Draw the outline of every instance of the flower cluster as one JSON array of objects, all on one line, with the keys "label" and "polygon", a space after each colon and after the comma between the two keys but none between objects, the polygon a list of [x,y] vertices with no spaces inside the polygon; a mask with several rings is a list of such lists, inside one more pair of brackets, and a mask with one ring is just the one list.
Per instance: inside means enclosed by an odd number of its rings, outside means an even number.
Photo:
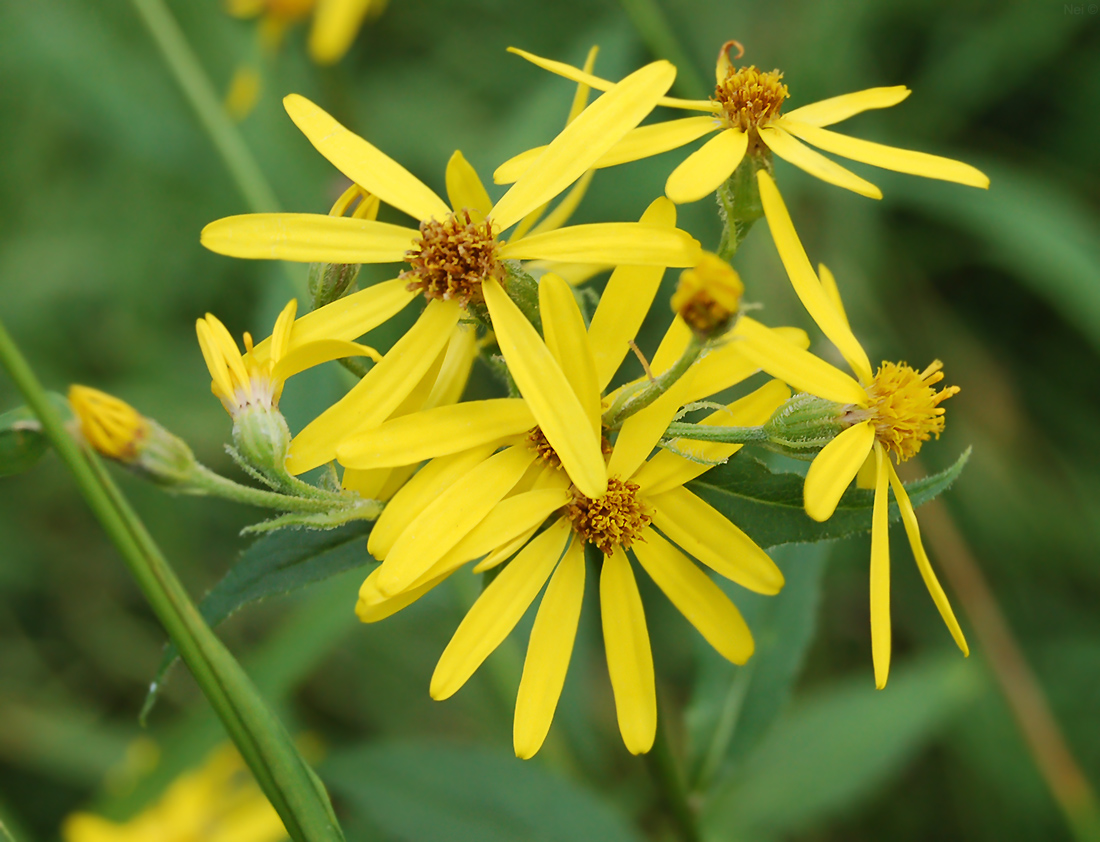
[{"label": "flower cluster", "polygon": [[[521,758],[537,753],[550,728],[567,673],[590,569],[595,572],[608,669],[622,738],[631,753],[647,752],[655,739],[657,716],[654,665],[636,573],[638,567],[718,652],[738,665],[753,656],[753,635],[715,574],[755,593],[777,594],[785,581],[780,569],[750,536],[753,524],[735,524],[687,486],[752,442],[811,461],[803,492],[807,517],[827,521],[853,481],[875,490],[871,521],[871,627],[876,684],[885,686],[890,654],[888,503],[892,491],[924,581],[960,649],[967,645],[921,543],[912,503],[889,458],[903,462],[944,429],[944,401],[959,389],[936,387],[944,375],[939,360],[921,370],[888,361],[875,368],[848,323],[835,280],[823,266],[814,272],[775,183],[774,155],[827,182],[879,199],[878,188],[808,146],[888,169],[985,188],[989,180],[965,163],[843,136],[824,128],[862,112],[897,105],[910,93],[905,87],[875,88],[785,110],[792,93],[781,72],[733,66],[726,44],[719,53],[714,96],[702,102],[668,98],[676,68],[659,60],[614,83],[593,75],[594,50],[583,69],[514,51],[579,86],[565,126],[547,145],[519,154],[496,169],[495,182],[511,185],[496,202],[462,152],[455,151],[442,175],[447,200],[385,153],[298,94],[285,97],[286,112],[310,142],[351,184],[329,212],[251,214],[215,220],[201,232],[203,246],[225,256],[311,263],[311,312],[296,320],[296,301],[284,309],[269,340],[238,346],[215,316],[198,320],[198,334],[215,392],[234,420],[235,457],[298,515],[274,523],[327,528],[354,518],[375,519],[367,549],[380,562],[360,588],[356,612],[368,624],[394,614],[470,564],[487,582],[440,657],[429,686],[434,699],[454,695],[538,602],[516,703],[513,746]],[[854,377],[809,352],[807,334],[794,327],[768,327],[744,313],[745,283],[728,262],[757,217],[764,216],[791,283],[808,314],[849,365]],[[568,224],[597,170],[673,149],[714,134],[669,174],[665,190],[637,220]],[[360,377],[347,393],[292,436],[277,407],[286,377],[337,358]],[[141,418],[73,395],[88,444],[115,458],[132,458],[146,432]],[[726,231],[715,255],[677,225],[676,205],[717,192]],[[671,303],[674,318],[650,358],[635,343],[668,268],[684,269]],[[384,354],[354,341],[416,302],[416,320]],[[498,396],[462,400],[477,359],[498,377]],[[359,264],[392,264],[391,279],[354,292]],[[684,119],[640,125],[658,104],[698,113]],[[645,376],[625,381],[616,375],[631,351],[641,360]],[[603,269],[612,271],[599,297],[575,288]],[[327,464],[326,488],[310,485],[300,475]],[[381,204],[412,219],[411,224],[378,220]],[[716,411],[698,423],[676,423],[706,404]],[[715,402],[739,385],[740,398]]]}]

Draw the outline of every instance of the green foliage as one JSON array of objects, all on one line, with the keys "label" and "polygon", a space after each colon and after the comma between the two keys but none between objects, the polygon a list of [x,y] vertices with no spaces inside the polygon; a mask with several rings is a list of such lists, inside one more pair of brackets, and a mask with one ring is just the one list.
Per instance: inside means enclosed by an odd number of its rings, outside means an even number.
[{"label": "green foliage", "polygon": [[[32,410],[25,405],[0,414],[0,477],[21,473],[36,465],[49,448],[49,440]],[[63,418],[67,418],[72,414],[64,397],[56,393],[47,393],[56,410]]]},{"label": "green foliage", "polygon": [[601,842],[637,842],[640,838],[620,815],[588,789],[582,788],[550,773],[538,763],[525,762],[485,747],[411,741],[380,741],[368,746],[336,753],[320,767],[333,790],[383,832],[384,838],[410,839],[419,842],[571,842],[597,839]]},{"label": "green foliage", "polygon": [[[700,478],[689,483],[688,487],[749,534],[761,547],[769,547],[787,543],[813,542],[838,538],[870,530],[874,492],[851,487],[844,493],[833,517],[820,524],[806,515],[803,506],[803,477],[798,474],[774,471],[758,459],[741,451],[724,464],[711,469]],[[951,466],[938,473],[906,484],[906,489],[915,508],[933,499],[952,485],[966,465],[971,452],[968,448]],[[894,521],[900,517],[896,504],[891,502],[890,517]]]}]

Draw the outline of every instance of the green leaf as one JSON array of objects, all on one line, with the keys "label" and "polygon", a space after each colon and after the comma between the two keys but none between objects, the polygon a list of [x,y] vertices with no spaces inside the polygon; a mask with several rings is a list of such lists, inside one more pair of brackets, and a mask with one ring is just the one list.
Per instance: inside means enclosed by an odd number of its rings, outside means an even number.
[{"label": "green leaf", "polygon": [[713,648],[699,640],[697,681],[685,716],[692,752],[690,771],[693,789],[705,789],[716,774],[721,772],[731,761],[748,755],[784,709],[815,630],[824,569],[830,548],[827,543],[787,545],[771,552],[783,572],[787,583],[776,597],[743,592],[731,593],[737,587],[720,578],[717,582],[735,598],[753,633],[757,651],[745,666],[737,667],[718,655]]},{"label": "green leaf", "polygon": [[869,670],[852,679],[845,679],[804,699],[781,720],[744,764],[717,784],[708,795],[702,818],[709,835],[715,839],[767,837],[792,833],[820,822],[877,790],[941,730],[951,715],[980,694],[985,678],[979,667],[952,654],[897,669],[885,691],[875,691]]},{"label": "green leaf", "polygon": [[[870,530],[874,492],[853,487],[844,494],[833,516],[825,523],[819,523],[806,516],[803,507],[803,477],[794,473],[774,472],[761,461],[746,453],[741,452],[724,464],[713,468],[687,486],[741,528],[762,547],[827,540]],[[905,484],[906,489],[915,508],[933,499],[948,488],[960,474],[970,455],[969,447],[952,466],[936,474]],[[890,520],[900,518],[896,503],[890,502]]]},{"label": "green leaf", "polygon": [[[23,406],[0,414],[0,476],[8,476],[24,472],[34,466],[42,457],[49,448],[49,442],[36,415],[29,407]],[[66,419],[71,416],[71,411],[65,398],[59,394],[50,392],[48,396],[58,412]]]},{"label": "green leaf", "polygon": [[329,786],[389,838],[415,840],[419,842],[571,842],[597,839],[601,842],[638,842],[640,838],[620,815],[590,792],[548,772],[543,766],[489,748],[417,741],[380,742],[334,755],[320,767]]},{"label": "green leaf", "polygon": [[[207,624],[214,627],[245,605],[273,595],[284,594],[325,580],[351,569],[361,567],[373,561],[364,546],[372,524],[356,521],[337,529],[325,531],[284,531],[264,536],[243,552],[239,560],[200,602],[199,609]],[[151,711],[169,671],[178,658],[178,650],[169,643],[149,689],[140,717],[143,722]]]}]

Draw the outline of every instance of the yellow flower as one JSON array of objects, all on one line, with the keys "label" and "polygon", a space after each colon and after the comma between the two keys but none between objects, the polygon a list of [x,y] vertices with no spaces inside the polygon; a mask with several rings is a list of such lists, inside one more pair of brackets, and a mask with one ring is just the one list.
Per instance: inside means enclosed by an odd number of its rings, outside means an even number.
[{"label": "yellow flower", "polygon": [[916,455],[924,441],[941,433],[944,423],[943,401],[958,392],[957,386],[936,390],[934,386],[944,378],[938,360],[920,372],[903,363],[885,362],[874,372],[866,352],[852,333],[833,277],[823,265],[815,275],[776,186],[766,172],[758,174],[760,193],[771,232],[793,287],[812,318],[838,350],[856,375],[856,379],[826,362],[749,323],[742,329],[741,354],[757,361],[764,370],[800,390],[840,405],[845,429],[820,451],[810,466],[804,486],[805,509],[812,518],[821,522],[831,517],[844,491],[859,474],[863,484],[874,488],[870,577],[872,650],[876,687],[884,688],[888,677],[891,647],[888,523],[888,493],[892,487],[918,568],[943,619],[960,649],[968,655],[967,643],[923,547],[914,508],[888,456],[892,454],[899,463]]},{"label": "yellow flower", "polygon": [[107,457],[126,462],[132,461],[138,457],[139,451],[150,435],[150,422],[127,403],[107,393],[92,388],[73,384],[69,389],[68,398],[83,438],[94,450]]},{"label": "yellow flower", "polygon": [[313,12],[313,20],[308,43],[309,54],[318,64],[332,64],[342,58],[349,48],[364,21],[379,16],[389,0],[228,0],[228,11],[236,17],[249,17],[262,16],[261,39],[266,47],[273,48],[280,42],[287,27]]},{"label": "yellow flower", "polygon": [[210,755],[202,766],[177,778],[153,806],[126,822],[117,823],[89,813],[74,813],[67,817],[61,829],[64,842],[231,842],[278,842],[287,838],[287,833],[275,810],[268,802],[232,746],[223,746]]},{"label": "yellow flower", "polygon": [[[354,429],[375,427],[401,403],[447,343],[468,304],[486,304],[491,318],[496,306],[482,296],[482,284],[505,277],[505,260],[550,259],[574,262],[650,266],[689,266],[698,257],[699,244],[682,230],[645,223],[602,223],[546,230],[504,240],[500,236],[582,176],[590,165],[645,116],[676,75],[668,62],[656,62],[636,72],[591,104],[547,147],[542,157],[493,205],[472,167],[456,151],[447,168],[446,180],[450,206],[406,170],[302,97],[292,95],[283,100],[289,113],[313,144],[354,182],[384,202],[420,220],[419,230],[373,220],[309,214],[259,214],[231,217],[211,223],[203,230],[202,243],[213,251],[234,256],[331,263],[384,263],[405,260],[411,268],[389,284],[405,288],[406,303],[419,292],[430,302],[414,326],[347,396],[302,431],[292,444],[287,467],[297,474],[332,460],[339,440]],[[322,321],[327,307],[314,314]]]},{"label": "yellow flower", "polygon": [[737,272],[725,261],[712,253],[704,253],[699,263],[694,268],[682,272],[677,289],[670,302],[672,308],[692,329],[696,334],[704,338],[724,333],[739,312],[744,286]]},{"label": "yellow flower", "polygon": [[[518,757],[534,756],[548,732],[570,659],[584,587],[584,546],[591,543],[604,553],[600,582],[600,601],[608,663],[621,733],[628,749],[636,754],[650,749],[657,724],[654,674],[645,619],[627,549],[701,634],[729,660],[742,664],[753,652],[752,636],[733,603],[685,553],[748,589],[773,595],[784,581],[771,559],[734,524],[682,486],[737,450],[739,445],[705,445],[689,459],[668,450],[648,457],[681,406],[740,382],[759,369],[739,355],[737,342],[731,342],[702,359],[661,397],[625,421],[605,463],[600,396],[628,349],[608,317],[633,293],[625,288],[606,291],[588,332],[567,282],[548,273],[539,289],[545,342],[495,282],[485,282],[485,299],[496,307],[494,323],[500,345],[525,401],[483,401],[454,407],[464,419],[410,415],[348,440],[338,451],[345,465],[385,465],[410,458],[409,445],[449,431],[468,449],[433,459],[396,494],[373,529],[368,547],[383,563],[362,586],[356,612],[365,623],[379,620],[408,605],[467,562],[480,558],[476,573],[516,556],[488,587],[464,619],[438,663],[430,686],[433,698],[444,699],[455,693],[510,632],[549,580],[534,624],[517,701],[513,742]],[[774,381],[708,418],[706,424],[761,424],[790,394],[784,385]],[[650,366],[659,375],[679,359],[692,331],[677,319]]]},{"label": "yellow flower", "polygon": [[[640,127],[629,133],[594,165],[598,167],[611,166],[651,156],[680,147],[713,132],[718,133],[684,161],[668,177],[665,194],[676,203],[693,202],[713,192],[730,177],[746,154],[762,147],[820,179],[875,199],[883,195],[874,185],[805,145],[801,140],[827,152],[889,170],[987,188],[988,178],[972,166],[941,157],[852,138],[824,129],[867,110],[890,107],[903,101],[911,91],[903,86],[873,88],[827,99],[785,113],[781,110],[789,94],[779,71],[763,72],[752,66],[735,69],[728,59],[729,42],[721,49],[716,69],[717,86],[711,100],[687,100],[664,97],[657,104],[706,114]],[[516,53],[544,69],[604,91],[613,83],[572,67],[511,48]],[[539,150],[531,150],[503,164],[493,176],[498,183],[508,183],[525,171]]]}]

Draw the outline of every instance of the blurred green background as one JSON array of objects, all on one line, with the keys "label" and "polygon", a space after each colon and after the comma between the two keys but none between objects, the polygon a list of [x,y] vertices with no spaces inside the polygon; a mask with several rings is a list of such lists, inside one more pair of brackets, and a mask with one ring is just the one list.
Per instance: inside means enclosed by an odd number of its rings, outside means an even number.
[{"label": "blurred green background", "polygon": [[[794,106],[869,86],[907,84],[915,92],[902,106],[852,119],[845,133],[961,158],[991,175],[989,193],[852,166],[884,189],[881,204],[826,186],[779,162],[778,178],[809,252],[836,272],[854,326],[874,359],[941,360],[962,393],[950,402],[946,435],[921,453],[927,470],[944,468],[973,443],[971,465],[945,499],[1044,691],[1084,775],[1100,783],[1100,455],[1092,443],[1100,413],[1100,19],[1095,6],[1044,2],[755,3],[681,0],[663,6],[698,78],[708,81],[720,41],[739,38],[750,63],[784,70]],[[194,334],[194,319],[211,310],[235,333],[264,334],[295,287],[283,266],[222,259],[197,245],[204,223],[248,209],[130,4],[122,0],[38,0],[0,4],[0,259],[5,321],[50,389],[76,381],[116,393],[186,438],[206,464],[234,473],[222,449],[230,422],[212,395]],[[594,604],[588,604],[551,744],[527,765],[510,757],[511,690],[525,637],[518,633],[452,701],[434,704],[426,692],[431,669],[473,592],[447,587],[380,625],[360,627],[351,611],[360,573],[245,610],[219,630],[294,727],[317,733],[331,758],[322,767],[353,839],[662,839],[671,833],[642,761],[626,754],[616,733]],[[765,607],[737,594],[765,648],[768,628],[795,628],[810,646],[793,698],[757,714],[770,728],[718,759],[704,811],[712,839],[873,840],[1058,840],[1072,837],[1000,694],[969,618],[961,618],[976,653],[966,662],[951,647],[898,528],[893,529],[895,669],[886,692],[873,692],[867,610],[868,537],[775,553],[793,586]],[[53,456],[25,476],[0,479],[0,815],[24,842],[55,839],[64,814],[87,805],[124,817],[220,739],[220,730],[185,671],[175,673],[147,732],[135,720],[164,634]],[[263,66],[263,97],[240,129],[285,209],[325,212],[342,183],[286,118],[279,98],[296,90],[321,104],[440,191],[445,161],[456,147],[488,178],[495,164],[554,135],[572,98],[571,85],[505,53],[509,44],[579,65],[591,44],[601,45],[597,72],[614,79],[653,57],[628,14],[636,3],[394,0],[337,67],[318,69],[304,58],[302,27]],[[173,498],[125,476],[120,480],[195,596],[212,586],[248,543],[236,534],[256,513],[205,499]],[[674,743],[704,765],[692,740],[714,722],[705,691],[730,681],[660,595],[645,589],[662,700]],[[255,24],[229,18],[214,0],[169,4],[219,91],[257,53]],[[637,219],[683,152],[599,173],[577,220]],[[805,325],[763,225],[750,234],[736,264],[768,322]],[[348,384],[336,367],[296,379],[282,405],[297,429]],[[145,733],[163,747],[156,776],[135,786],[123,761],[134,738]],[[719,228],[709,200],[682,208],[680,224],[713,248]],[[652,345],[670,316],[658,302],[644,338]],[[7,378],[0,378],[0,411],[21,402]]]}]

